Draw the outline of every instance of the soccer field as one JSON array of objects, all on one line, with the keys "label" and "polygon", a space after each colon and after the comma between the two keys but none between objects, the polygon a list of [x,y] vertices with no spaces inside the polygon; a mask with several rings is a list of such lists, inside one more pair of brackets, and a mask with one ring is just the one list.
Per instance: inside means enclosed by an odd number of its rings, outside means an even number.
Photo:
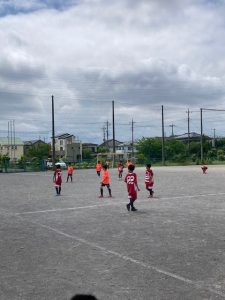
[{"label": "soccer field", "polygon": [[110,169],[113,198],[98,198],[100,181],[94,170],[76,170],[73,179],[73,183],[66,183],[66,170],[63,174],[62,195],[56,198],[52,180],[53,172],[35,173],[0,174],[0,237],[1,241],[0,252],[0,300],[34,300],[68,300],[76,293],[94,294],[99,300],[116,299],[135,299],[139,300],[160,299],[225,299],[225,166],[209,166],[208,174],[203,175],[200,166],[190,166],[188,167],[158,167],[153,169],[155,176],[155,198],[149,199],[144,183],[145,168],[136,168],[140,190],[136,204],[138,212],[128,212],[126,208],[127,194],[125,182],[118,180],[117,169]]}]

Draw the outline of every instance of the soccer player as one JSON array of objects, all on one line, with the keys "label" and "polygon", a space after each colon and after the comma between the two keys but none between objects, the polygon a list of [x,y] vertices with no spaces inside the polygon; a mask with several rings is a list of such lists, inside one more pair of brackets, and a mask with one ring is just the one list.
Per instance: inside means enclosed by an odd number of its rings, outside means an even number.
[{"label": "soccer player", "polygon": [[128,158],[126,165],[128,169],[129,165],[133,165],[132,161],[129,159]]},{"label": "soccer player", "polygon": [[96,165],[96,171],[98,176],[100,177],[102,166],[100,161],[98,161]]},{"label": "soccer player", "polygon": [[145,182],[146,188],[149,192],[150,193],[148,197],[151,198],[152,198],[154,193],[153,188],[154,181],[153,176],[154,176],[153,172],[151,168],[151,164],[147,164],[146,167],[145,178]]},{"label": "soccer player", "polygon": [[117,169],[118,167],[118,176],[119,180],[122,180],[122,176],[124,167],[124,165],[122,161],[121,160],[118,164]]},{"label": "soccer player", "polygon": [[72,179],[73,171],[74,171],[73,167],[69,161],[67,171],[67,181],[66,181],[67,183],[70,177],[71,181],[72,183]]},{"label": "soccer player", "polygon": [[132,164],[128,166],[128,173],[126,176],[124,181],[125,181],[127,185],[128,197],[130,201],[126,206],[129,212],[131,207],[131,211],[137,211],[137,210],[134,206],[134,202],[137,198],[137,190],[140,191],[137,181],[137,177],[136,173],[134,173],[135,166]]},{"label": "soccer player", "polygon": [[108,169],[107,171],[108,167],[109,166],[105,165],[103,166],[102,179],[100,189],[100,194],[99,198],[103,198],[103,187],[107,187],[109,193],[109,197],[112,197],[110,183],[110,177]]},{"label": "soccer player", "polygon": [[206,174],[206,172],[208,168],[205,164],[206,163],[202,162],[202,166],[201,167],[203,174]]},{"label": "soccer player", "polygon": [[58,197],[61,193],[62,176],[62,174],[60,165],[56,165],[56,167],[53,177],[53,181],[55,184],[56,194]]}]

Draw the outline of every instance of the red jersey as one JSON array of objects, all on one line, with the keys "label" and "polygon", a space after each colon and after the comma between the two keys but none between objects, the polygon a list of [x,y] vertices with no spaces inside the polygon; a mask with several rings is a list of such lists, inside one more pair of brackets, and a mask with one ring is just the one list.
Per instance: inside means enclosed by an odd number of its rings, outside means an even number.
[{"label": "red jersey", "polygon": [[145,181],[146,187],[152,187],[154,183],[153,176],[154,175],[152,170],[150,169],[151,170],[146,170],[145,177]]},{"label": "red jersey", "polygon": [[137,177],[136,173],[128,173],[126,176],[124,181],[127,183],[128,198],[132,198],[134,200],[138,199],[137,198]]},{"label": "red jersey", "polygon": [[62,174],[61,170],[55,170],[54,175],[54,182],[56,186],[61,186],[62,182]]},{"label": "red jersey", "polygon": [[118,171],[121,172],[123,171],[124,165],[121,163],[119,163],[118,166]]}]

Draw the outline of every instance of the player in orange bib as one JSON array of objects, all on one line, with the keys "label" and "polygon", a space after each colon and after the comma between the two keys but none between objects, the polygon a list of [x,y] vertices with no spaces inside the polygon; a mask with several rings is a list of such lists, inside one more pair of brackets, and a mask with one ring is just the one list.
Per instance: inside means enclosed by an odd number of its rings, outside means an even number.
[{"label": "player in orange bib", "polygon": [[112,197],[110,183],[110,178],[109,171],[106,169],[108,168],[107,165],[105,165],[103,166],[102,179],[100,189],[100,194],[99,198],[103,198],[103,187],[107,187],[109,193],[109,197]]},{"label": "player in orange bib", "polygon": [[96,165],[96,171],[98,176],[100,177],[101,172],[102,168],[102,165],[100,161],[98,161]]},{"label": "player in orange bib", "polygon": [[71,181],[72,183],[72,179],[73,171],[74,171],[73,167],[69,161],[67,169],[67,181],[66,181],[67,183],[70,177]]}]

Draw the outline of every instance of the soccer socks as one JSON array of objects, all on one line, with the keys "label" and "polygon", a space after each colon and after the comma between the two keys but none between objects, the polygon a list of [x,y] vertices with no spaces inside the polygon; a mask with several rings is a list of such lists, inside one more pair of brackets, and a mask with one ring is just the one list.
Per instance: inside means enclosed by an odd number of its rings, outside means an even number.
[{"label": "soccer socks", "polygon": [[108,188],[109,196],[111,197],[112,196],[111,193],[111,188],[110,187],[106,187]]}]

